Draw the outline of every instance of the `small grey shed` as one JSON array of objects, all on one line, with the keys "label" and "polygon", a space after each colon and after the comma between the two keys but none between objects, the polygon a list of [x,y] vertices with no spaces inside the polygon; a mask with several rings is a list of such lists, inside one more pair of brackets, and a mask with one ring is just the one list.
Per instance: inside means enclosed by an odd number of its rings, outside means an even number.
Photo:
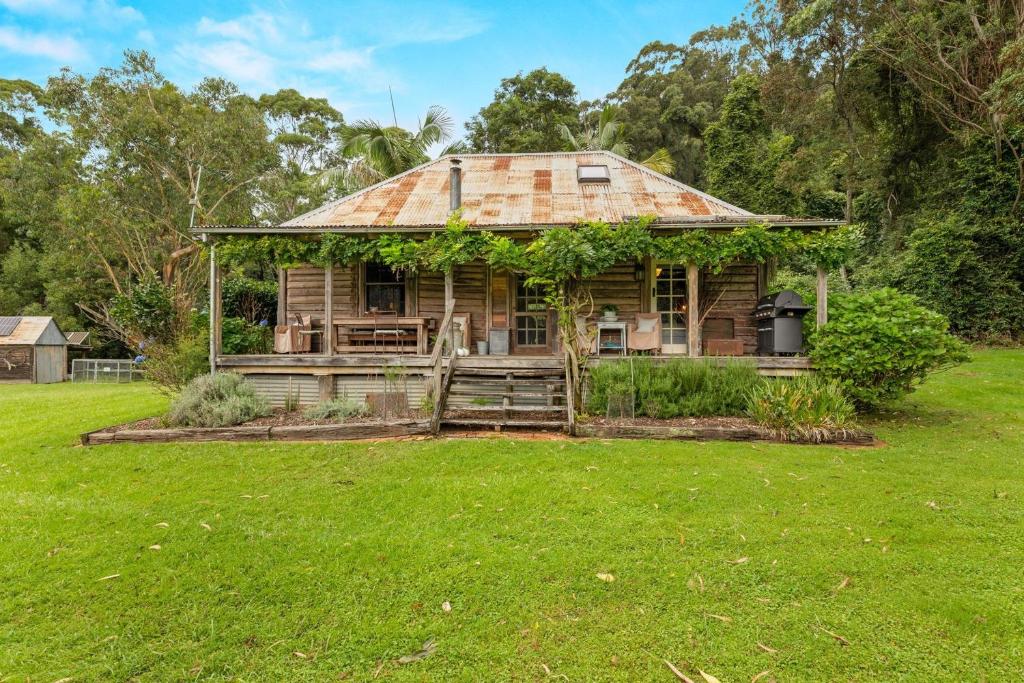
[{"label": "small grey shed", "polygon": [[16,316],[12,317],[0,317],[0,382],[53,383],[64,381],[66,375],[67,355],[67,340],[52,317],[34,316]]}]

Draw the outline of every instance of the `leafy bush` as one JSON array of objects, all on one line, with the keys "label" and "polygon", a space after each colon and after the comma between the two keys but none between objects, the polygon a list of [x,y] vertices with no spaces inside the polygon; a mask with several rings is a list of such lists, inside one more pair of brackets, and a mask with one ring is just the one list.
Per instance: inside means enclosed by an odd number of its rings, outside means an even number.
[{"label": "leafy bush", "polygon": [[175,331],[174,291],[153,276],[136,283],[127,290],[115,296],[110,309],[110,315],[119,326],[131,334],[147,339],[166,341]]},{"label": "leafy bush", "polygon": [[308,408],[303,412],[303,416],[307,419],[315,421],[338,421],[353,417],[366,416],[369,412],[368,407],[363,403],[347,398],[339,398],[327,401],[323,401]]},{"label": "leafy bush", "polygon": [[811,355],[823,378],[836,380],[859,409],[871,409],[907,394],[931,372],[970,360],[965,344],[948,333],[949,324],[943,316],[919,305],[916,298],[889,288],[875,291],[838,296],[830,300],[829,322],[813,335]]},{"label": "leafy bush", "polygon": [[223,309],[225,317],[235,317],[242,318],[251,323],[258,323],[263,320],[270,321],[276,318],[278,290],[277,281],[261,280],[245,276],[230,276],[223,279],[222,290]]},{"label": "leafy bush", "polygon": [[163,388],[172,391],[178,391],[196,377],[209,373],[209,356],[208,339],[204,330],[203,334],[187,334],[170,343],[157,343],[145,347],[145,358],[141,366],[146,378]]},{"label": "leafy bush", "polygon": [[208,427],[220,427],[237,425],[271,413],[270,405],[267,399],[256,394],[255,389],[240,375],[233,373],[220,373],[213,375],[202,375],[193,379],[172,403],[166,421],[173,426]]},{"label": "leafy bush", "polygon": [[635,415],[662,418],[737,415],[743,415],[747,404],[747,394],[760,381],[753,363],[741,361],[730,362],[721,366],[709,361],[671,360],[657,363],[649,358],[633,358],[625,361],[602,362],[591,369],[589,375],[588,411],[595,414],[604,414],[608,410],[609,398],[614,403],[618,397],[633,393]]},{"label": "leafy bush", "polygon": [[805,375],[792,379],[763,379],[748,395],[747,414],[758,423],[785,437],[798,436],[818,441],[823,439],[828,433],[855,427],[855,409],[837,381],[823,378],[816,375]]},{"label": "leafy bush", "polygon": [[222,320],[222,347],[223,353],[228,355],[243,354],[266,354],[272,352],[273,342],[273,332],[269,324],[254,324],[241,317],[227,317]]}]

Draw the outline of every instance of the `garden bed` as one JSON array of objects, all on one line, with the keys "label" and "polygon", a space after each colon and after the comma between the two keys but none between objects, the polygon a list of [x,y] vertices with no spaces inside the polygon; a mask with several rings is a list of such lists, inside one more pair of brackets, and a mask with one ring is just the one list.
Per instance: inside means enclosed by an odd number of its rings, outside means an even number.
[{"label": "garden bed", "polygon": [[857,429],[833,430],[816,430],[814,434],[781,434],[777,431],[766,428],[746,418],[735,417],[682,418],[660,419],[641,417],[637,418],[585,418],[576,424],[576,435],[580,437],[686,440],[772,441],[790,443],[853,445],[874,445],[875,436],[868,431]]},{"label": "garden bed", "polygon": [[313,421],[305,418],[301,412],[277,410],[273,414],[255,419],[238,426],[220,427],[166,427],[163,417],[155,417],[118,425],[82,434],[81,439],[83,445],[135,442],[149,443],[164,442],[238,441],[323,441],[386,438],[430,434],[429,420],[412,418],[387,419],[371,417],[359,417],[341,421]]}]

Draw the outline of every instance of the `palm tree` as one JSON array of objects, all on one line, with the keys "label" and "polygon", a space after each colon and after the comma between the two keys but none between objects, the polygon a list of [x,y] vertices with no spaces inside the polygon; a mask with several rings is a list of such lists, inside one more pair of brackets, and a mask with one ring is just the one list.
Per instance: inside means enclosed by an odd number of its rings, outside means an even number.
[{"label": "palm tree", "polygon": [[[596,127],[587,127],[575,136],[565,124],[561,124],[561,134],[569,151],[591,151],[606,150],[627,158],[631,156],[632,150],[625,138],[624,126],[619,119],[621,108],[613,104],[606,104],[599,115]],[[674,161],[666,149],[660,148],[647,159],[639,163],[658,173],[669,175],[674,171]]]},{"label": "palm tree", "polygon": [[[397,126],[385,126],[375,120],[360,120],[345,128],[342,133],[343,145],[342,149],[344,161],[342,166],[330,169],[323,175],[325,181],[339,184],[344,193],[349,193],[406,171],[429,160],[429,149],[436,144],[446,142],[452,138],[453,122],[447,111],[442,107],[435,105],[429,108],[415,133]],[[442,150],[442,155],[458,151],[460,143],[456,142]]]}]

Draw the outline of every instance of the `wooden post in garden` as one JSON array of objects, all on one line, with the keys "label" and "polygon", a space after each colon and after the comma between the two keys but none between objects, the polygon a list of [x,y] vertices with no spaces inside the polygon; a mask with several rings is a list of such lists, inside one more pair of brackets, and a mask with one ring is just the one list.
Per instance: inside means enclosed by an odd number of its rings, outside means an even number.
[{"label": "wooden post in garden", "polygon": [[325,266],[324,277],[325,288],[324,297],[324,328],[322,336],[322,341],[323,345],[322,354],[329,356],[333,356],[335,352],[335,330],[333,322],[333,288],[334,279],[333,275],[334,265],[332,260]]},{"label": "wooden post in garden", "polygon": [[699,270],[696,264],[690,263],[686,265],[687,272],[687,337],[688,357],[695,358],[701,356],[699,321]]},{"label": "wooden post in garden", "polygon": [[816,279],[816,326],[820,328],[827,323],[828,315],[827,309],[828,279],[827,271],[822,267],[818,265]]},{"label": "wooden post in garden", "polygon": [[216,245],[211,241],[210,246],[209,295],[209,312],[208,316],[209,332],[209,360],[211,374],[216,374],[216,361],[221,349],[221,320],[222,314],[220,270],[216,260]]}]

